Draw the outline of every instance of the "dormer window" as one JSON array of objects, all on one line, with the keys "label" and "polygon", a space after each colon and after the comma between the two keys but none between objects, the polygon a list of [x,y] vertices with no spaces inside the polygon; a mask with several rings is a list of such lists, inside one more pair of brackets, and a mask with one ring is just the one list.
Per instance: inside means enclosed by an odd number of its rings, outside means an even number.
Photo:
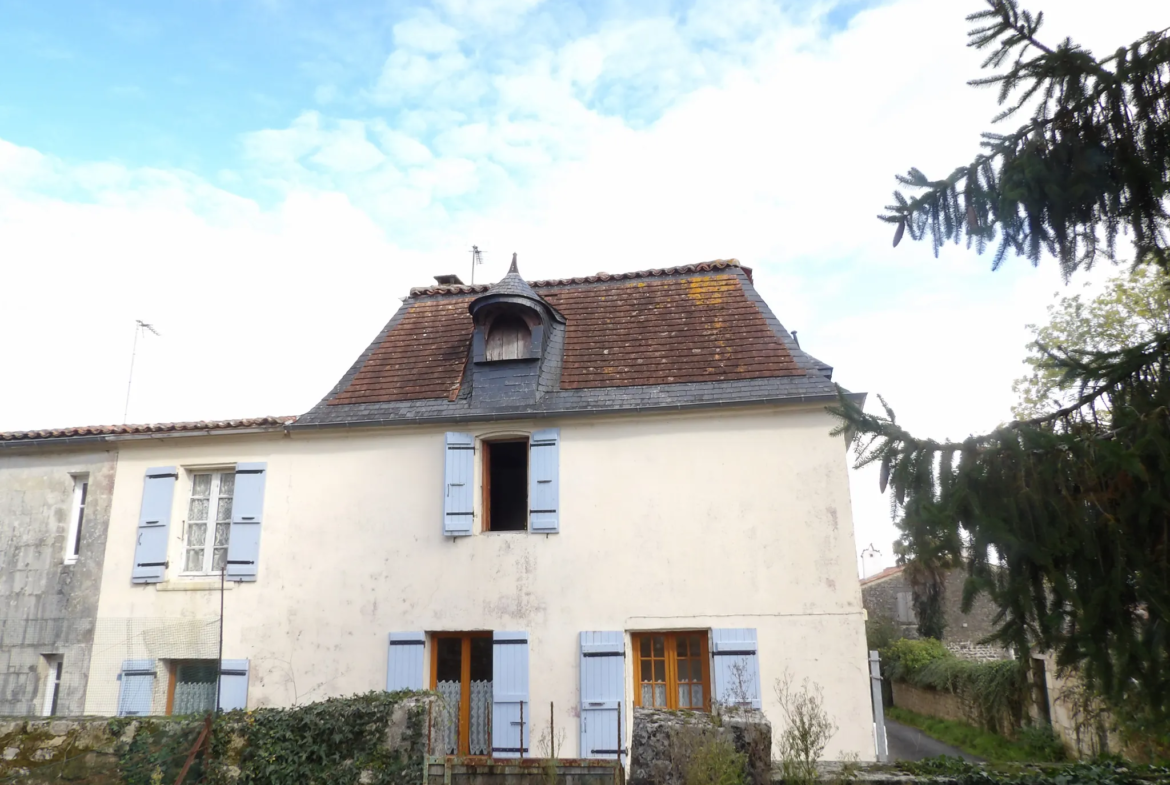
[{"label": "dormer window", "polygon": [[485,362],[528,358],[532,332],[523,319],[514,314],[502,314],[491,322],[485,344]]}]

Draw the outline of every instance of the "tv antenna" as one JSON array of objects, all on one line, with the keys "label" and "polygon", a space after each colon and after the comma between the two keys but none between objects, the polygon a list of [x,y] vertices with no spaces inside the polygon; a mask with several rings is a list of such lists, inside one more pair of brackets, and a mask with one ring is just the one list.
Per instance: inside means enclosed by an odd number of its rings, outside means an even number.
[{"label": "tv antenna", "polygon": [[128,411],[130,402],[137,343],[140,334],[144,334],[148,332],[160,337],[162,337],[153,325],[139,319],[134,321],[136,321],[132,353],[127,391],[123,417],[123,424],[127,423]]},{"label": "tv antenna", "polygon": [[472,258],[471,274],[470,279],[470,284],[474,286],[474,279],[476,266],[482,264],[482,254],[477,245],[473,245],[471,250]]}]

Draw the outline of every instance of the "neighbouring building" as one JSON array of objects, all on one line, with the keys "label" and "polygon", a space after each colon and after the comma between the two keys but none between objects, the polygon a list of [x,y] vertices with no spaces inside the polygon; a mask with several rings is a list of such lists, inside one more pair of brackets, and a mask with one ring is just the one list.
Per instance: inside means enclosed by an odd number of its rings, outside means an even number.
[{"label": "neighbouring building", "polygon": [[[987,596],[979,595],[974,599],[970,612],[964,613],[961,608],[965,575],[960,569],[947,572],[943,602],[945,625],[942,642],[955,654],[968,659],[985,660],[1004,659],[1010,656],[1008,650],[997,644],[981,643],[995,631],[994,618],[998,610]],[[886,618],[893,623],[902,637],[918,638],[917,619],[912,600],[912,590],[903,566],[895,566],[860,581],[864,606],[869,619]]]},{"label": "neighbouring building", "polygon": [[24,433],[0,435],[0,715],[82,714],[106,545],[106,534],[116,467],[115,453],[95,438],[56,439],[47,433],[39,450],[10,449],[22,445]]},{"label": "neighbouring building", "polygon": [[[447,705],[435,728],[435,747],[454,753],[508,757],[538,754],[552,714],[567,756],[612,757],[625,752],[633,706],[708,710],[716,703],[753,705],[780,722],[773,684],[786,675],[819,683],[837,730],[825,754],[874,756],[861,594],[855,576],[846,446],[825,406],[837,398],[831,368],[803,352],[756,292],[749,271],[733,260],[660,270],[526,283],[515,268],[493,286],[464,286],[453,277],[414,291],[321,402],[299,418],[249,429],[209,428],[158,439],[120,441],[98,617],[138,620],[129,632],[113,634],[91,671],[85,711],[94,714],[174,713],[213,706],[216,670],[222,671],[221,706],[283,706],[374,689],[433,688]],[[223,664],[211,650],[222,601]]]}]

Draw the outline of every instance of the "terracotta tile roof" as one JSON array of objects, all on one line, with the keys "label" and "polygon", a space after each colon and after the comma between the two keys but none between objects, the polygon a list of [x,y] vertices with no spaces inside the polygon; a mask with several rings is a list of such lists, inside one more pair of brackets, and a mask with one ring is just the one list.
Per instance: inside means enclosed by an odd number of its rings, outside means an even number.
[{"label": "terracotta tile roof", "polygon": [[903,566],[896,566],[887,568],[876,574],[860,580],[860,585],[864,586],[893,576],[902,572],[906,568]]},{"label": "terracotta tile roof", "polygon": [[294,415],[281,417],[266,417],[225,420],[116,425],[86,426],[24,431],[0,432],[0,442],[11,442],[56,439],[64,439],[89,436],[109,436],[219,430],[236,430],[280,426],[292,423],[297,419]]},{"label": "terracotta tile roof", "polygon": [[[653,278],[722,270],[735,267],[743,270],[751,278],[751,269],[740,265],[737,259],[724,259],[686,265],[612,274],[603,272],[590,276],[540,280],[528,283],[534,289],[571,286],[626,280]],[[410,290],[410,297],[457,294],[478,294],[485,293],[492,288],[492,284],[471,285],[461,284],[459,285],[434,285],[426,287],[415,287]]]},{"label": "terracotta tile roof", "polygon": [[541,296],[564,315],[567,323],[560,389],[589,388],[805,375],[756,307],[747,298],[736,274],[663,278],[658,280],[622,279],[608,285],[559,288],[541,292]]},{"label": "terracotta tile roof", "polygon": [[[534,282],[531,287],[566,318],[559,390],[804,376],[806,372],[745,292],[737,261],[718,261],[659,270]],[[414,289],[403,313],[362,361],[351,381],[326,401],[329,406],[450,398],[457,393],[465,370],[474,324],[467,311],[474,294],[486,292],[492,287],[456,285]]]},{"label": "terracotta tile roof", "polygon": [[444,398],[459,384],[468,354],[473,325],[468,309],[471,297],[460,296],[412,303],[398,323],[368,357],[358,374],[344,390],[329,401],[330,405]]}]

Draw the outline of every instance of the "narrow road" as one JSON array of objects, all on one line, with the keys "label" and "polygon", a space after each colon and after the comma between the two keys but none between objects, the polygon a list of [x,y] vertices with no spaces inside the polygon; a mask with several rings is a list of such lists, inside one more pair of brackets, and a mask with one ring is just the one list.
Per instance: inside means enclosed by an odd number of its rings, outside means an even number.
[{"label": "narrow road", "polygon": [[967,761],[975,763],[983,762],[981,758],[976,757],[934,739],[915,728],[894,721],[886,717],[885,724],[888,750],[891,761],[905,760],[914,761],[941,755],[958,756]]}]

